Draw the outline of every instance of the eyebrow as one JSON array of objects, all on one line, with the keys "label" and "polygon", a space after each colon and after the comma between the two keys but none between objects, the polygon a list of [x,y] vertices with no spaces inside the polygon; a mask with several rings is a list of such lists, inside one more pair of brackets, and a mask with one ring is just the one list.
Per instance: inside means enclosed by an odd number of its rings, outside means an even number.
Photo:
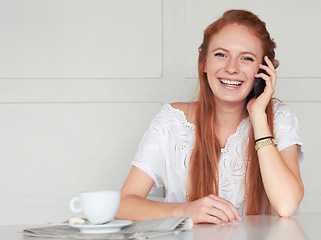
[{"label": "eyebrow", "polygon": [[[220,47],[218,48],[213,49],[211,53],[215,52],[213,51],[222,50],[226,52],[228,52],[230,51],[224,48]],[[252,53],[254,52],[247,51],[244,51],[240,53],[243,54],[249,54],[255,56],[257,58],[256,54]]]}]

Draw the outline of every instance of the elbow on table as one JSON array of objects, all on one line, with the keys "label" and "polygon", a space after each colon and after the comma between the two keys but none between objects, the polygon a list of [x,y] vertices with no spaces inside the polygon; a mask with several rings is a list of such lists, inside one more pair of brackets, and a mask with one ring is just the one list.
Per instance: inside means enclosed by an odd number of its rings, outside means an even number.
[{"label": "elbow on table", "polygon": [[289,217],[293,215],[298,212],[299,207],[304,195],[304,188],[302,184],[299,194],[295,195],[294,194],[291,198],[287,198],[287,200],[279,201],[277,206],[274,209],[275,212],[281,217]]},{"label": "elbow on table", "polygon": [[284,207],[280,209],[276,210],[275,210],[279,217],[289,217],[293,215],[297,212],[298,208],[299,205],[291,207],[290,206]]},{"label": "elbow on table", "polygon": [[281,217],[289,217],[293,215],[298,211],[299,207],[301,201],[294,201],[290,202],[286,202],[281,205],[283,206],[278,206],[278,208],[275,208],[274,211]]}]

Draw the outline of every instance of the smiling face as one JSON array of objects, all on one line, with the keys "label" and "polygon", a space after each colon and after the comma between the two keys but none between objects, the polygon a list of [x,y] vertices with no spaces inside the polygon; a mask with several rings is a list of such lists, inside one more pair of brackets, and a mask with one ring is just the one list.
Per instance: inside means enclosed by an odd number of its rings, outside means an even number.
[{"label": "smiling face", "polygon": [[212,36],[209,45],[204,67],[204,71],[207,75],[208,82],[213,93],[215,101],[222,101],[240,103],[245,103],[247,97],[253,88],[254,82],[254,76],[259,70],[258,64],[263,60],[263,50],[261,40],[253,34],[253,32],[246,26],[235,24],[229,24],[223,28],[220,32]]}]

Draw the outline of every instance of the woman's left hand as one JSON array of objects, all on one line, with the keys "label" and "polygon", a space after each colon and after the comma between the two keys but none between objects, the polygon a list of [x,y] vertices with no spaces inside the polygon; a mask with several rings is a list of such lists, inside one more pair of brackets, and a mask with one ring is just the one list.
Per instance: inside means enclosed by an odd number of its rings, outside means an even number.
[{"label": "woman's left hand", "polygon": [[266,108],[273,95],[275,91],[276,81],[276,71],[273,65],[273,64],[267,56],[265,56],[264,59],[268,66],[265,66],[261,64],[260,63],[259,67],[267,72],[270,76],[267,75],[263,73],[257,74],[254,76],[265,80],[266,86],[263,93],[257,98],[253,98],[249,101],[247,105],[247,109],[251,118],[252,118],[253,115],[265,113]]}]

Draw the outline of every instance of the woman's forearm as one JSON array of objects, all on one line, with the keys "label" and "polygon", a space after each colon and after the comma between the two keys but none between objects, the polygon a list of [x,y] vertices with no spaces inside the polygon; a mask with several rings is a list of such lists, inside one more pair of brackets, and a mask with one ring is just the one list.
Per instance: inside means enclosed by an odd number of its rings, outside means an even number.
[{"label": "woman's forearm", "polygon": [[136,195],[129,195],[123,196],[121,202],[116,218],[121,219],[128,219],[138,221],[157,219],[177,217],[191,217],[194,223],[210,223],[219,224],[223,222],[228,223],[235,222],[236,220],[241,221],[241,216],[233,204],[226,200],[212,194],[192,202],[172,203],[157,202],[145,199]]},{"label": "woman's forearm", "polygon": [[[297,150],[297,146],[295,145],[289,147],[284,150],[282,154],[278,151],[277,146],[269,145],[258,149],[257,153],[263,182],[265,190],[273,208],[279,216],[289,216],[295,213],[303,197],[304,191],[303,185],[301,181],[298,167]],[[253,124],[256,139],[262,137],[271,136],[272,134],[266,121],[263,117],[257,125]]]},{"label": "woman's forearm", "polygon": [[120,204],[119,209],[116,216],[117,219],[129,219],[135,221],[141,221],[145,220],[158,219],[176,217],[183,217],[180,211],[181,208],[184,203],[172,203],[158,202],[150,200],[134,195],[130,194],[122,197]]},{"label": "woman's forearm", "polygon": [[296,211],[303,197],[304,192],[302,183],[299,180],[284,161],[281,155],[275,146],[270,145],[265,147],[258,150],[258,155],[261,172],[264,186],[268,197],[272,205],[274,210],[281,216],[288,216],[293,215]]}]

